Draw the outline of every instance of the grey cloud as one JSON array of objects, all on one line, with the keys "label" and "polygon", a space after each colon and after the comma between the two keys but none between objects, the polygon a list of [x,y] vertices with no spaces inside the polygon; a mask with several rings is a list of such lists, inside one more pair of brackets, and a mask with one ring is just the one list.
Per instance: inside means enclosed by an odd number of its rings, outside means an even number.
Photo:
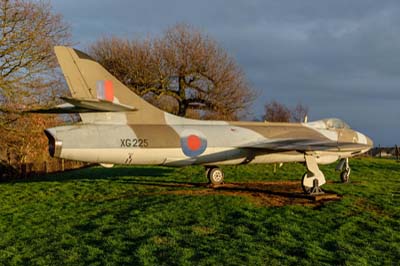
[{"label": "grey cloud", "polygon": [[333,116],[342,118],[358,129],[370,135],[376,143],[391,145],[396,144],[400,127],[400,114],[398,106],[400,98],[400,4],[396,1],[356,0],[352,1],[345,0],[271,1],[262,0],[232,1],[212,0],[202,1],[187,0],[159,1],[133,1],[125,0],[103,1],[88,0],[82,1],[71,0],[67,1],[53,1],[54,9],[64,15],[65,19],[72,24],[74,41],[79,42],[78,47],[83,48],[100,37],[111,34],[131,38],[143,37],[149,34],[158,34],[170,26],[178,22],[187,22],[199,28],[216,39],[238,62],[247,74],[249,81],[261,92],[254,106],[254,114],[261,115],[265,102],[274,99],[292,106],[300,102],[309,106],[311,112],[310,117],[316,119]]}]

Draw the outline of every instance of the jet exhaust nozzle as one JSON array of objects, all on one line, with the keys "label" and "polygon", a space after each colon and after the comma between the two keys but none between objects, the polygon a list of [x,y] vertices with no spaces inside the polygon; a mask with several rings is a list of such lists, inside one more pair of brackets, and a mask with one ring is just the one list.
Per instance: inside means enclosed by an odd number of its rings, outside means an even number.
[{"label": "jet exhaust nozzle", "polygon": [[51,157],[60,157],[62,148],[62,141],[55,138],[55,132],[51,129],[45,129],[44,132],[48,139],[48,150]]}]

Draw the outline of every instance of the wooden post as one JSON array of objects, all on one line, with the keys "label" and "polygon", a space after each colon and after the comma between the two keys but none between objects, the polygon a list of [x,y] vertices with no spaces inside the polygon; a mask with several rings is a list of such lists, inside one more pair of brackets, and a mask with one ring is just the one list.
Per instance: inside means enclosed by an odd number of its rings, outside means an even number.
[{"label": "wooden post", "polygon": [[26,178],[27,174],[27,167],[26,163],[22,163],[20,166],[20,174],[21,178]]},{"label": "wooden post", "polygon": [[44,161],[43,164],[43,172],[47,174],[48,172],[48,168],[47,161]]},{"label": "wooden post", "polygon": [[11,165],[11,153],[9,149],[7,147],[7,157],[8,165]]},{"label": "wooden post", "polygon": [[29,163],[27,164],[28,168],[28,169],[26,177],[32,176],[31,175],[31,174],[33,171],[33,163]]},{"label": "wooden post", "polygon": [[395,155],[397,162],[399,159],[399,149],[397,143],[395,146]]},{"label": "wooden post", "polygon": [[64,159],[61,159],[61,171],[64,171],[65,169],[65,164]]}]

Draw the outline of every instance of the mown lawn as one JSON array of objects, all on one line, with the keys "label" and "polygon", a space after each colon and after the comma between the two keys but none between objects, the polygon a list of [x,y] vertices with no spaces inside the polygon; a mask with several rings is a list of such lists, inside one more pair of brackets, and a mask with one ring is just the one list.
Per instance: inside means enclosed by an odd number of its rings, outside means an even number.
[{"label": "mown lawn", "polygon": [[[342,184],[336,181],[323,187],[343,195],[343,200],[330,202],[318,207],[308,207],[297,205],[281,207],[263,206],[255,203],[247,197],[231,196],[217,193],[209,195],[190,194],[191,190],[202,190],[201,186],[183,186],[188,183],[205,183],[203,168],[195,167],[176,169],[160,167],[117,167],[110,169],[96,167],[41,177],[34,180],[0,183],[0,265],[400,265],[400,163],[391,160],[377,159],[353,159],[351,163],[352,169],[351,184]],[[298,164],[286,164],[274,174],[272,165],[241,166],[225,167],[226,182],[237,182],[283,180],[299,180],[305,168]],[[329,180],[338,181],[338,174],[334,170],[334,165],[321,167]],[[174,190],[188,190],[187,194],[167,193]]]}]

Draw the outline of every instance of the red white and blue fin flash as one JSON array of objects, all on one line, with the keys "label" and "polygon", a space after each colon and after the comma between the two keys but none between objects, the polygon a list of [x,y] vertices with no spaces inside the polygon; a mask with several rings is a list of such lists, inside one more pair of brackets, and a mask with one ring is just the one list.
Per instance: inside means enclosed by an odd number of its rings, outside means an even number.
[{"label": "red white and blue fin flash", "polygon": [[99,99],[108,101],[113,102],[114,98],[114,91],[113,84],[111,80],[98,80],[96,84],[97,94],[97,98]]},{"label": "red white and blue fin flash", "polygon": [[182,132],[180,140],[181,144],[181,147],[184,154],[189,157],[194,157],[200,155],[206,150],[207,146],[207,140],[204,135],[200,132],[196,130],[186,130]]}]

